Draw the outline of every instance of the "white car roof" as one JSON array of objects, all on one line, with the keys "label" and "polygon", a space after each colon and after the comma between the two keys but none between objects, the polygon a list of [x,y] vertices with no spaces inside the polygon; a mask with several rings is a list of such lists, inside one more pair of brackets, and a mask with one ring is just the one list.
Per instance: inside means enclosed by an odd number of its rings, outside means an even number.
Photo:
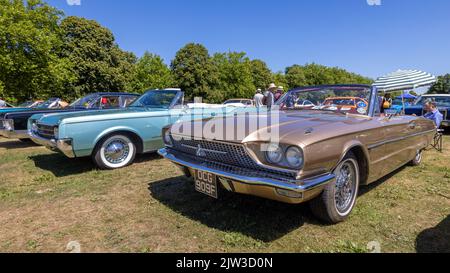
[{"label": "white car roof", "polygon": [[426,95],[422,95],[422,97],[438,97],[436,96],[443,97],[450,97],[450,94],[424,94]]}]

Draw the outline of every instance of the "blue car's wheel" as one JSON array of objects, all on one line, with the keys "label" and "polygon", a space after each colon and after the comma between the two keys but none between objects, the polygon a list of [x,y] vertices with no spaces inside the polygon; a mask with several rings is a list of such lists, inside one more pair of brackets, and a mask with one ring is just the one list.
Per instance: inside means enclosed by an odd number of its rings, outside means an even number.
[{"label": "blue car's wheel", "polygon": [[114,169],[121,168],[127,166],[133,162],[136,154],[136,147],[132,140],[128,136],[121,134],[114,134],[116,135],[111,135],[101,140],[98,144],[96,150],[94,154],[94,160],[98,167],[102,169]]}]

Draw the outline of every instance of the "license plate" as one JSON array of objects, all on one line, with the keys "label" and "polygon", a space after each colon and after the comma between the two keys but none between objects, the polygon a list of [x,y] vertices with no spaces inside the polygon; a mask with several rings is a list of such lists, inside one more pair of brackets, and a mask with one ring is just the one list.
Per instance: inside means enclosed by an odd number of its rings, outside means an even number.
[{"label": "license plate", "polygon": [[195,189],[199,192],[207,195],[214,198],[218,199],[217,178],[217,176],[211,173],[206,172],[197,170],[195,170]]}]

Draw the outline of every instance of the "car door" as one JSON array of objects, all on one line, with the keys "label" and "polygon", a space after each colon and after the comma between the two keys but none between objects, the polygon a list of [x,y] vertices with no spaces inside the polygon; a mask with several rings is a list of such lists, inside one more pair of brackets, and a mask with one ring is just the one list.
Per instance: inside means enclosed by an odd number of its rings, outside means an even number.
[{"label": "car door", "polygon": [[411,116],[395,116],[390,118],[388,117],[380,118],[379,121],[381,126],[380,127],[383,132],[384,137],[383,144],[384,142],[383,148],[385,155],[383,159],[383,171],[385,175],[401,167],[412,159],[417,151],[415,136],[419,132],[421,131],[420,124],[417,123],[417,117]]}]

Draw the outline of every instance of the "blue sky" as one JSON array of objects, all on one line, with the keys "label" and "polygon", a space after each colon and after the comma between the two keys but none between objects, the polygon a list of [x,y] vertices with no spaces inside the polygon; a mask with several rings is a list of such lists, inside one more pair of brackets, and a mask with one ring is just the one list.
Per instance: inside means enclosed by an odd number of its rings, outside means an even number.
[{"label": "blue sky", "polygon": [[[190,41],[204,44],[211,52],[244,51],[251,57],[265,60],[272,70],[281,71],[287,66],[314,62],[330,66],[338,66],[374,78],[398,69],[421,69],[438,75],[450,73],[450,0],[368,0],[382,2],[379,6],[369,6],[366,0],[203,0],[47,0],[50,4],[63,10],[66,15],[74,15],[96,20],[112,30],[120,47],[141,56],[146,50],[161,55],[168,64],[178,49]],[[81,5],[71,5],[67,3],[81,1]]]}]

